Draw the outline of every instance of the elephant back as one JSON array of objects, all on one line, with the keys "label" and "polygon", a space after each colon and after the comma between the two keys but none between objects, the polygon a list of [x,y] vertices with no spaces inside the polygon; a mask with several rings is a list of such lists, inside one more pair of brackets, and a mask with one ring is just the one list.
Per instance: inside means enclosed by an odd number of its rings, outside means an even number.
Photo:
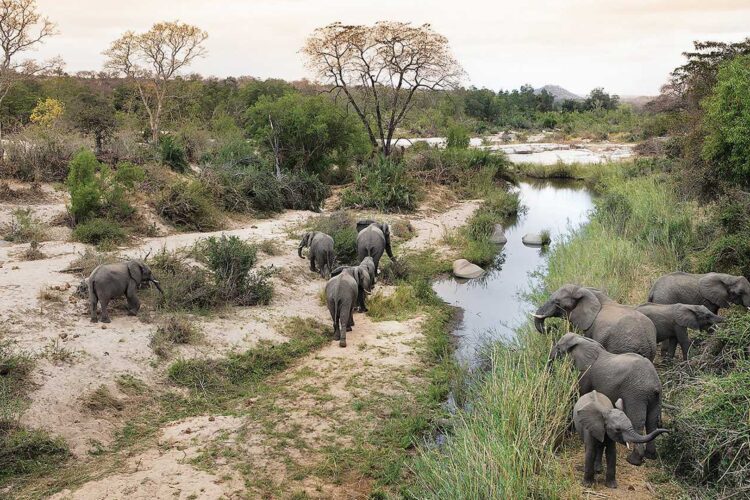
[{"label": "elephant back", "polygon": [[645,315],[631,307],[618,304],[607,304],[602,309],[591,328],[586,332],[586,336],[598,341],[609,352],[615,354],[636,353],[652,361],[656,354],[656,329],[652,321]]}]

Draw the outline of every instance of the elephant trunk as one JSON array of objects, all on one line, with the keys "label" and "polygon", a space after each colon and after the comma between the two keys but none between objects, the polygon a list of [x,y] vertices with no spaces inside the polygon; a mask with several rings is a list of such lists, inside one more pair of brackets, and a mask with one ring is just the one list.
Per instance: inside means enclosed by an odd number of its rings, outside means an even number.
[{"label": "elephant trunk", "polygon": [[163,295],[164,293],[160,285],[160,283],[158,280],[151,278],[151,280],[150,280],[155,286],[159,292]]},{"label": "elephant trunk", "polygon": [[545,318],[541,316],[536,316],[535,314],[534,319],[534,325],[537,331],[540,333],[544,334],[545,330],[544,326]]},{"label": "elephant trunk", "polygon": [[630,443],[639,444],[647,443],[653,440],[661,434],[671,432],[667,429],[659,428],[646,435],[642,435],[638,433],[631,429],[624,433],[623,434],[623,438],[626,443]]},{"label": "elephant trunk", "polygon": [[555,301],[550,300],[538,308],[536,312],[533,314],[534,320],[534,325],[536,329],[539,333],[545,333],[544,324],[546,318],[551,317],[559,316],[559,310],[554,302]]}]

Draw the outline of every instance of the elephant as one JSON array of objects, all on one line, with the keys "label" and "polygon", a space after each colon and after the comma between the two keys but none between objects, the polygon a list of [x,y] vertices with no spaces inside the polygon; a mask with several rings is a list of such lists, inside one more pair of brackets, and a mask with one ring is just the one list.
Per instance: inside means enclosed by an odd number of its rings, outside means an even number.
[{"label": "elephant", "polygon": [[94,269],[88,279],[88,290],[91,321],[97,323],[97,303],[101,303],[101,321],[105,323],[111,322],[107,308],[109,301],[114,298],[124,294],[127,298],[129,315],[136,316],[140,308],[140,303],[137,297],[136,292],[139,286],[146,283],[154,283],[159,292],[163,293],[159,281],[155,279],[149,267],[142,260],[130,260],[125,262],[100,265]]},{"label": "elephant", "polygon": [[310,268],[311,272],[319,272],[321,277],[326,279],[330,278],[335,258],[334,245],[333,237],[321,232],[314,231],[305,233],[300,242],[298,249],[298,254],[300,258],[304,258],[301,251],[306,247],[310,248],[309,254]]},{"label": "elephant", "polygon": [[370,256],[373,260],[376,275],[378,272],[380,259],[385,251],[392,261],[396,261],[392,251],[391,244],[390,225],[385,223],[379,223],[373,222],[358,233],[356,242],[357,244],[357,256],[360,263],[365,257]]},{"label": "elephant", "polygon": [[[600,344],[592,339],[572,333],[567,333],[559,339],[550,352],[548,366],[555,360],[567,355],[571,357],[576,368],[581,374],[579,381],[579,394],[585,394],[594,390],[613,400],[622,399],[625,413],[632,423],[636,432],[640,433],[644,427],[649,434],[656,430],[661,420],[661,400],[662,386],[656,368],[648,359],[636,353],[614,354],[609,352]],[[636,445],[627,460],[634,465],[641,465],[644,458],[656,458],[655,444],[651,440],[644,448],[641,444]]]},{"label": "elephant", "polygon": [[742,305],[750,309],[750,283],[745,277],[720,273],[692,274],[681,272],[673,272],[657,279],[649,293],[647,301],[662,304],[673,304],[680,303],[706,306],[712,313],[717,314],[720,308],[728,307],[732,304]]},{"label": "elephant", "polygon": [[336,276],[328,280],[325,288],[326,302],[333,322],[334,336],[334,340],[339,340],[340,347],[346,347],[346,332],[351,331],[354,324],[353,312],[358,296],[358,291],[362,274],[357,268],[351,272],[341,272]]},{"label": "elephant", "polygon": [[573,411],[573,424],[584,442],[585,452],[583,486],[593,486],[595,472],[601,471],[602,456],[605,450],[607,466],[605,481],[606,486],[610,488],[617,488],[616,475],[616,443],[625,444],[629,449],[631,444],[644,444],[652,441],[659,435],[670,431],[666,429],[656,429],[645,436],[636,432],[631,421],[625,413],[623,401],[620,397],[613,406],[611,400],[605,395],[594,390],[581,396],[575,404]]},{"label": "elephant", "polygon": [[630,306],[622,305],[612,300],[601,290],[570,284],[566,284],[553,293],[548,301],[537,309],[534,315],[536,328],[540,333],[544,333],[544,320],[549,317],[565,317],[587,337],[594,339],[601,344],[610,352],[615,354],[630,353],[630,352],[639,354],[652,361],[656,354],[656,329],[650,319]]},{"label": "elephant", "polygon": [[348,273],[358,282],[357,297],[357,306],[359,312],[367,312],[365,296],[370,293],[373,287],[373,280],[370,268],[367,264],[372,262],[371,257],[366,257],[360,265],[356,266],[340,266],[333,270],[332,276],[336,276],[342,273]]},{"label": "elephant", "polygon": [[692,340],[688,337],[687,328],[706,331],[714,325],[725,321],[724,317],[715,314],[703,305],[683,304],[662,304],[646,303],[637,306],[636,310],[647,316],[654,324],[657,334],[657,342],[662,342],[662,356],[670,360],[674,355],[678,342],[682,350],[683,360],[687,360]]}]

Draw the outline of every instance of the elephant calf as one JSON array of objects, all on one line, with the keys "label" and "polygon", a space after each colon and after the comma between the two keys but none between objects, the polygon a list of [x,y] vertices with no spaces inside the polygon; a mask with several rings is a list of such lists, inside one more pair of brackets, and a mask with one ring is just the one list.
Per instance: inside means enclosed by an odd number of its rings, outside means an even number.
[{"label": "elephant calf", "polygon": [[[572,333],[567,333],[555,344],[550,354],[548,363],[567,355],[571,357],[577,370],[582,374],[579,380],[579,393],[585,394],[594,390],[613,400],[623,399],[625,413],[630,420],[636,432],[640,433],[645,426],[647,432],[651,433],[656,430],[661,420],[661,398],[662,386],[657,372],[653,364],[646,358],[635,353],[613,354],[605,350],[603,346],[594,340]],[[645,453],[643,446],[638,443],[627,460],[634,465],[641,465],[644,457],[656,458],[655,444],[651,441],[646,444]]]},{"label": "elephant calf", "polygon": [[673,272],[657,279],[649,292],[648,301],[661,304],[682,304],[705,305],[712,313],[717,314],[719,309],[735,304],[741,305],[750,309],[750,283],[745,277],[719,273],[693,274],[681,272]]},{"label": "elephant calf", "polygon": [[555,291],[547,302],[539,307],[534,315],[536,328],[540,333],[544,333],[544,320],[550,317],[564,317],[587,337],[594,339],[610,352],[618,354],[633,352],[653,360],[656,354],[656,330],[650,319],[632,307],[620,304],[612,300],[602,290],[571,284],[567,284]]},{"label": "elephant calf", "polygon": [[324,233],[313,231],[304,234],[298,248],[298,254],[300,258],[304,258],[301,251],[306,247],[310,248],[309,254],[310,268],[311,272],[319,272],[321,276],[326,279],[330,278],[335,258],[334,245],[334,241],[332,237]]},{"label": "elephant calf", "polygon": [[137,260],[131,260],[126,262],[100,265],[93,270],[88,280],[88,288],[91,322],[97,322],[97,303],[101,303],[101,321],[105,323],[111,322],[107,308],[109,301],[114,298],[125,295],[128,303],[128,311],[130,315],[137,315],[140,305],[136,292],[139,286],[144,283],[154,283],[159,292],[163,293],[159,283],[153,276],[151,270],[144,262]]},{"label": "elephant calf", "polygon": [[625,413],[623,399],[618,399],[614,406],[607,396],[596,391],[592,391],[580,397],[573,408],[573,419],[576,430],[584,441],[585,454],[583,486],[593,486],[595,472],[601,471],[602,456],[606,449],[606,461],[607,467],[605,479],[606,486],[610,488],[616,488],[616,443],[624,444],[630,448],[631,443],[636,444],[650,443],[659,435],[669,431],[665,429],[656,429],[645,436],[636,432],[631,421]]},{"label": "elephant calf", "polygon": [[341,266],[337,268],[332,272],[332,276],[336,276],[342,273],[348,273],[358,282],[357,300],[357,304],[359,312],[367,312],[366,301],[366,295],[370,294],[374,286],[374,265],[371,257],[365,257],[359,266]]},{"label": "elephant calf", "polygon": [[683,360],[687,360],[692,341],[688,336],[687,329],[701,330],[705,331],[717,323],[723,322],[725,318],[711,312],[707,307],[700,305],[676,304],[662,304],[646,303],[636,307],[636,310],[649,317],[655,326],[657,334],[657,342],[663,342],[662,355],[669,360],[674,357],[677,344],[679,343],[682,351]]},{"label": "elephant calf", "polygon": [[353,312],[358,296],[358,290],[360,286],[360,273],[357,268],[352,268],[357,271],[349,272],[342,272],[328,281],[325,288],[326,301],[333,324],[334,334],[334,340],[339,340],[340,347],[346,347],[346,332],[351,331],[354,325]]}]

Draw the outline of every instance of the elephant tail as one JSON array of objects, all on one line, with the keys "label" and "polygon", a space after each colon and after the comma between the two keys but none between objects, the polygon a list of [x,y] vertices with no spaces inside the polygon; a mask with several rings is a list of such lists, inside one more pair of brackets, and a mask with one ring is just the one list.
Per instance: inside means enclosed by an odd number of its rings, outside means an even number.
[{"label": "elephant tail", "polygon": [[98,301],[98,296],[96,292],[95,285],[95,280],[91,278],[89,278],[88,282],[88,286],[90,299]]}]

